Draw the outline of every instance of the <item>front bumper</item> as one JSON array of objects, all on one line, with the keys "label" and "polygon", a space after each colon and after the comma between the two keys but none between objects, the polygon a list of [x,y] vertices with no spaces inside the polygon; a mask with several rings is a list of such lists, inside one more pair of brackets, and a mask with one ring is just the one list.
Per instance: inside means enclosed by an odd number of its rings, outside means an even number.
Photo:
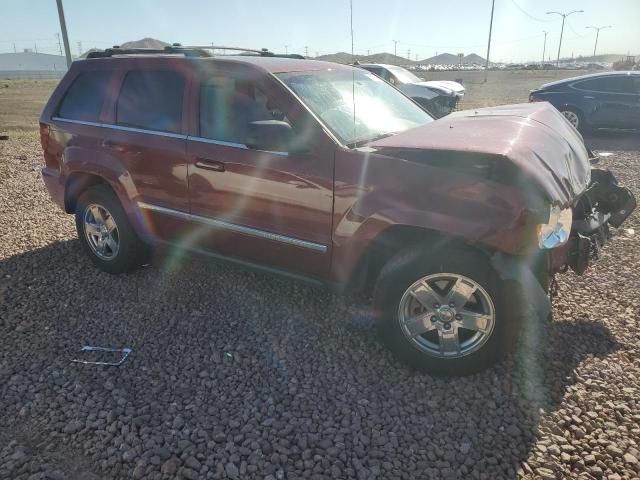
[{"label": "front bumper", "polygon": [[591,169],[591,183],[573,208],[573,221],[571,235],[567,243],[560,248],[553,252],[553,272],[564,271],[570,268],[580,275],[586,271],[592,261],[598,258],[600,250],[610,237],[609,226],[620,227],[623,223],[635,209],[637,205],[634,194],[627,188],[618,185],[617,180],[609,170],[603,169]]}]

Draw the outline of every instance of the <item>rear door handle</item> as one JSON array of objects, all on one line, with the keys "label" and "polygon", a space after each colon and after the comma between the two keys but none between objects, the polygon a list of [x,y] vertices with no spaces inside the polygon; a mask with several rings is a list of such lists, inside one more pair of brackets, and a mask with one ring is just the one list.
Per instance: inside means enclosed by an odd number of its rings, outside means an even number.
[{"label": "rear door handle", "polygon": [[220,172],[225,172],[225,164],[222,162],[214,160],[203,158],[197,158],[195,162],[195,166],[202,169],[210,170]]}]

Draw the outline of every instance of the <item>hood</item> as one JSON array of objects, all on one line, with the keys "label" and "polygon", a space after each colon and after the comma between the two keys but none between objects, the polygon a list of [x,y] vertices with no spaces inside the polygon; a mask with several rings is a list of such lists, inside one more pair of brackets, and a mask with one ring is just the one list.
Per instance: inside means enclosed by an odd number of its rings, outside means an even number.
[{"label": "hood", "polygon": [[452,91],[458,95],[464,95],[465,91],[465,87],[458,82],[445,80],[436,80],[432,81],[419,82],[422,84],[426,84],[427,86],[431,86],[437,88],[445,88]]},{"label": "hood", "polygon": [[465,94],[465,89],[460,83],[452,81],[422,81],[409,84],[409,85],[434,89],[444,92],[449,95],[456,95],[461,96]]},{"label": "hood", "polygon": [[[585,189],[590,180],[590,167],[587,150],[581,136],[556,109],[545,101],[526,104],[512,105],[457,112],[423,126],[372,142],[368,145],[384,155],[399,156],[399,152],[410,150],[474,153],[502,157],[510,162],[535,182],[545,194],[547,200],[567,206]],[[466,155],[458,158],[469,158],[474,156]]]}]

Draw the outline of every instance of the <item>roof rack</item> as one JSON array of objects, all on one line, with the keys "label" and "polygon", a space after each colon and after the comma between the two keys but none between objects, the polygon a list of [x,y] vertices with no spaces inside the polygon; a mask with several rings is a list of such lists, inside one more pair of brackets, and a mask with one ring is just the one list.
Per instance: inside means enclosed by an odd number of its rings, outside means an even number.
[{"label": "roof rack", "polygon": [[265,57],[277,57],[297,59],[304,59],[303,55],[293,54],[277,54],[272,52],[265,48],[259,50],[236,47],[212,45],[200,46],[183,46],[177,42],[161,49],[149,48],[122,48],[116,45],[103,51],[98,51],[90,52],[87,56],[88,59],[95,58],[106,58],[121,55],[160,54],[180,54],[191,57],[209,57],[214,56],[213,50],[241,52],[240,55],[245,55],[250,56],[255,55]]}]

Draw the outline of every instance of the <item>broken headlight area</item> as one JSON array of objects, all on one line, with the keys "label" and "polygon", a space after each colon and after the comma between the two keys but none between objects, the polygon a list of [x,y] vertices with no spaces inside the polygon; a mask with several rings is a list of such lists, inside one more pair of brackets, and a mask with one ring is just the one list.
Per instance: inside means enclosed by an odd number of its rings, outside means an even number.
[{"label": "broken headlight area", "polygon": [[560,207],[551,205],[549,211],[549,220],[545,223],[538,224],[536,229],[539,249],[551,249],[559,247],[567,242],[571,233],[572,223],[572,217],[573,213],[571,208],[561,209]]},{"label": "broken headlight area", "polygon": [[636,208],[636,200],[633,194],[629,189],[619,186],[614,176],[607,170],[593,168],[591,172],[591,181],[588,187],[573,208],[573,217],[571,234],[566,246],[554,253],[554,257],[562,256],[563,266],[562,270],[569,267],[578,274],[584,273],[588,267],[591,261],[598,258],[600,250],[610,237],[609,226],[619,227]]}]

